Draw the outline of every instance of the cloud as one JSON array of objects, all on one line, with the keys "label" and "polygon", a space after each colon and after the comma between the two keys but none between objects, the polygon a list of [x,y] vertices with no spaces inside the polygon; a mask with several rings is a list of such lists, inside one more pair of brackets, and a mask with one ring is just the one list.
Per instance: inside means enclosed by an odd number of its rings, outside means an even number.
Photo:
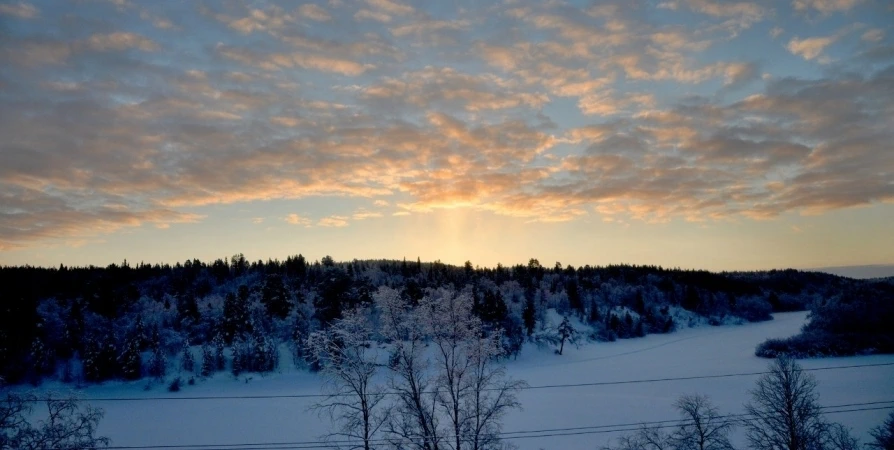
[{"label": "cloud", "polygon": [[333,215],[328,217],[322,218],[317,222],[317,225],[323,227],[333,227],[337,228],[349,226],[348,218],[344,216]]},{"label": "cloud", "polygon": [[463,20],[437,20],[423,19],[407,24],[391,28],[391,31],[394,36],[401,37],[412,35],[423,35],[434,34],[443,31],[454,31],[468,28],[470,22]]},{"label": "cloud", "polygon": [[118,51],[130,49],[132,48],[150,52],[159,50],[159,46],[156,43],[149,39],[134,33],[122,32],[117,32],[106,34],[95,34],[88,39],[87,44],[91,49],[98,51]]},{"label": "cloud", "polygon": [[727,19],[723,22],[718,24],[718,28],[725,30],[732,36],[736,36],[742,31],[750,28],[752,25],[761,21],[769,14],[768,9],[758,3],[752,2],[717,0],[687,0],[686,3],[690,9],[713,17]]},{"label": "cloud", "polygon": [[878,28],[874,28],[864,32],[861,38],[863,41],[876,43],[882,41],[884,38],[885,34],[883,30]]},{"label": "cloud", "polygon": [[[685,1],[665,4],[663,12],[688,21],[683,25],[654,20],[652,9],[621,2],[580,8],[557,2],[518,2],[503,11],[486,4],[451,10],[379,0],[356,4],[307,5],[286,9],[209,2],[181,23],[216,29],[185,43],[176,29],[156,26],[161,10],[152,3],[97,4],[115,20],[96,21],[65,5],[30,18],[4,13],[3,19],[52,33],[13,26],[0,44],[4,68],[0,84],[5,96],[0,108],[0,246],[7,248],[80,240],[139,226],[166,227],[205,219],[195,213],[205,205],[316,197],[345,198],[368,207],[331,216],[312,211],[276,218],[300,226],[348,226],[351,222],[457,208],[486,211],[526,221],[558,222],[596,215],[619,223],[773,218],[786,213],[811,213],[893,201],[890,123],[894,74],[890,38],[883,30],[864,28],[855,53],[819,69],[799,69],[797,79],[776,71],[797,59],[820,60],[833,42],[857,28],[833,29],[837,24],[816,24],[816,37],[787,39],[788,54],[768,56],[761,64],[737,56],[741,43],[731,32],[781,12],[747,2]],[[761,32],[750,37],[772,43],[771,36]]]},{"label": "cloud", "polygon": [[[288,223],[292,225],[300,225],[308,227],[313,223],[310,219],[300,216],[294,213],[290,213],[292,214],[287,215],[284,220]],[[254,223],[260,223],[259,221]]]},{"label": "cloud", "polygon": [[[174,223],[193,223],[202,220],[204,216],[165,209],[136,210],[120,205],[100,202],[95,206],[87,208],[79,207],[69,202],[63,197],[38,190],[14,185],[2,184],[4,194],[0,195],[0,243],[0,251],[22,248],[42,242],[76,240],[94,237],[148,224],[161,228],[167,228]],[[100,199],[92,199],[83,194],[78,201],[95,201]]]},{"label": "cloud", "polygon": [[798,11],[806,11],[815,10],[823,14],[830,14],[836,12],[844,12],[853,8],[862,2],[862,0],[793,0],[793,8]]},{"label": "cloud", "polygon": [[286,69],[297,68],[311,69],[323,72],[337,73],[349,76],[357,76],[373,68],[372,64],[364,64],[353,60],[331,57],[317,54],[296,52],[292,53],[260,53],[244,48],[219,46],[217,52],[225,58],[238,62],[246,66],[257,68],[268,71],[277,71]]},{"label": "cloud", "polygon": [[318,5],[312,4],[304,4],[299,7],[298,10],[301,15],[315,21],[323,22],[328,21],[332,19],[331,15],[324,9]]},{"label": "cloud", "polygon": [[367,4],[386,13],[394,15],[412,15],[416,10],[411,6],[392,0],[366,0]]},{"label": "cloud", "polygon": [[692,10],[715,17],[730,17],[737,18],[743,26],[748,27],[753,23],[761,20],[767,13],[764,7],[757,3],[752,2],[736,1],[700,0],[687,0],[686,3]]},{"label": "cloud", "polygon": [[427,66],[421,70],[407,73],[398,78],[386,78],[379,83],[368,86],[362,91],[365,98],[377,105],[382,103],[394,105],[400,104],[423,108],[451,106],[471,111],[497,110],[524,107],[540,107],[549,100],[547,96],[541,93],[522,91],[507,80],[491,75],[474,75],[460,72],[452,68]]},{"label": "cloud", "polygon": [[40,15],[40,11],[34,6],[28,3],[22,2],[7,4],[0,4],[0,15],[7,15],[23,19],[32,19],[36,18]]},{"label": "cloud", "polygon": [[802,39],[795,37],[790,40],[786,47],[792,54],[800,56],[807,60],[811,60],[817,58],[823,51],[828,46],[835,42],[836,38],[834,37],[818,37]]},{"label": "cloud", "polygon": [[351,218],[356,221],[375,218],[379,218],[383,217],[383,213],[374,211],[369,211],[364,209],[360,209],[352,214]]},{"label": "cloud", "polygon": [[637,108],[649,108],[654,106],[655,100],[650,94],[640,93],[631,93],[619,97],[613,96],[611,90],[597,94],[586,95],[579,99],[578,106],[583,114],[590,115],[596,115],[607,116],[614,115],[629,107],[636,105]]}]

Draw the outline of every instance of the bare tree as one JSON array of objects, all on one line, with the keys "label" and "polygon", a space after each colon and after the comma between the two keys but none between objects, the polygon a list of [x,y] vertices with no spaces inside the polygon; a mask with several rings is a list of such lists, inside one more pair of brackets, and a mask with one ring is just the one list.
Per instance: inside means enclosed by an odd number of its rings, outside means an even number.
[{"label": "bare tree", "polygon": [[470,449],[475,450],[497,448],[500,444],[499,434],[503,415],[509,410],[522,407],[515,394],[527,384],[522,381],[509,379],[506,375],[505,367],[497,363],[496,358],[502,355],[502,335],[499,331],[468,342],[469,358],[473,364],[470,380],[470,397],[467,401],[469,419],[464,431],[468,438]]},{"label": "bare tree", "polygon": [[618,444],[616,447],[606,446],[601,450],[673,450],[672,444],[668,435],[662,430],[660,426],[650,427],[643,425],[636,433],[628,435],[624,435],[618,438]]},{"label": "bare tree", "polygon": [[670,433],[663,432],[662,426],[649,427],[644,424],[640,430],[631,435],[622,436],[618,441],[618,446],[613,449],[609,446],[603,450],[732,450],[733,448],[727,437],[735,424],[725,416],[720,415],[707,396],[699,395],[687,395],[680,398],[674,405],[681,415],[681,420]]},{"label": "bare tree", "polygon": [[7,392],[4,398],[0,400],[0,450],[14,449],[19,450],[82,449],[93,449],[106,447],[111,443],[109,438],[96,435],[96,428],[103,415],[103,410],[87,405],[82,405],[74,395],[64,396],[50,392],[43,401],[46,407],[46,416],[34,426],[27,419],[34,413],[32,405],[40,403],[41,399],[32,393],[19,394]]},{"label": "bare tree", "polygon": [[720,415],[707,396],[701,395],[687,395],[680,398],[675,404],[676,409],[681,413],[682,420],[679,426],[670,436],[670,442],[675,450],[733,450],[728,437],[730,432],[734,427],[734,422],[728,418]]},{"label": "bare tree", "polygon": [[823,448],[827,427],[821,415],[815,379],[802,371],[800,366],[792,359],[784,356],[775,360],[769,367],[770,371],[758,380],[756,388],[751,391],[752,401],[745,406],[747,412],[750,417],[744,421],[747,439],[751,447],[757,450],[814,450]]},{"label": "bare tree", "polygon": [[379,311],[381,333],[386,340],[390,341],[393,349],[389,359],[389,386],[396,396],[387,425],[389,443],[394,447],[424,450],[438,450],[444,437],[439,425],[437,410],[436,394],[430,361],[424,355],[426,335],[422,318],[419,310],[413,310],[411,305],[403,299],[397,290],[383,286],[373,296]]},{"label": "bare tree", "polygon": [[894,412],[891,412],[883,424],[870,431],[871,436],[874,438],[874,442],[869,443],[868,445],[878,450],[894,450]]},{"label": "bare tree", "polygon": [[860,447],[859,441],[853,436],[848,428],[838,423],[832,423],[827,426],[824,435],[824,448],[828,450],[858,450]]},{"label": "bare tree", "polygon": [[376,435],[386,419],[379,406],[385,395],[381,388],[372,382],[378,368],[375,347],[370,344],[372,340],[372,328],[368,320],[368,312],[362,309],[354,309],[343,314],[343,318],[333,322],[328,329],[312,333],[308,338],[307,346],[315,362],[319,363],[322,372],[326,377],[328,395],[326,399],[316,404],[312,408],[329,413],[331,419],[341,423],[341,431],[328,436],[360,440],[361,444],[347,445],[347,448],[369,450],[375,447]]},{"label": "bare tree", "polygon": [[499,434],[502,416],[510,409],[520,407],[516,394],[522,383],[509,379],[496,359],[502,355],[501,336],[498,332],[486,333],[480,321],[473,313],[471,296],[467,293],[456,294],[453,290],[440,289],[432,292],[423,299],[420,312],[424,317],[427,333],[434,347],[433,368],[436,374],[436,384],[438,412],[442,414],[452,439],[443,442],[442,448],[483,450],[500,447]]}]

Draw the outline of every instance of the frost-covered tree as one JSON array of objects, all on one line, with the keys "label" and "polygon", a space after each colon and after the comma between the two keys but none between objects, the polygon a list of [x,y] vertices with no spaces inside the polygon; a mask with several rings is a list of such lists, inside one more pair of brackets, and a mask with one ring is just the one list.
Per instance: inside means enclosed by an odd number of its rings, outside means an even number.
[{"label": "frost-covered tree", "polygon": [[30,350],[30,358],[32,374],[32,384],[39,384],[43,376],[47,374],[52,373],[55,368],[56,361],[54,352],[44,344],[42,339],[36,337],[33,341]]},{"label": "frost-covered tree", "polygon": [[277,347],[274,340],[260,327],[256,326],[252,337],[250,358],[251,362],[250,366],[250,370],[260,372],[268,372],[274,370],[278,364],[278,360]]},{"label": "frost-covered tree", "polygon": [[342,318],[333,320],[330,324],[329,328],[311,333],[307,341],[307,347],[311,356],[321,367],[321,373],[326,377],[327,398],[313,406],[316,410],[328,413],[331,418],[340,424],[340,431],[332,433],[329,437],[339,437],[347,439],[358,439],[362,441],[364,450],[369,450],[375,447],[376,437],[385,420],[381,405],[385,395],[381,387],[374,383],[374,377],[378,371],[377,354],[375,347],[371,345],[373,338],[373,330],[368,318],[368,311],[359,308],[348,310],[342,314]]},{"label": "frost-covered tree", "polygon": [[521,384],[508,378],[495,359],[502,354],[499,331],[488,333],[483,329],[481,322],[472,312],[473,303],[468,291],[458,294],[449,289],[438,289],[425,297],[420,305],[429,337],[434,347],[433,367],[436,373],[436,401],[439,413],[443,415],[445,425],[449,431],[449,440],[445,440],[443,447],[458,450],[465,448],[483,449],[496,447],[499,443],[500,419],[506,411],[519,406],[515,396]]},{"label": "frost-covered tree", "polygon": [[308,358],[308,354],[306,350],[306,341],[309,334],[310,326],[307,316],[299,309],[294,319],[292,326],[290,348],[292,352],[293,363],[297,367],[301,367],[305,365]]},{"label": "frost-covered tree", "polygon": [[191,350],[189,340],[185,338],[181,352],[181,370],[190,374],[194,373],[195,367],[195,360]]},{"label": "frost-covered tree", "polygon": [[201,347],[201,353],[202,355],[200,373],[202,377],[207,377],[214,373],[217,369],[215,360],[212,348],[207,344],[203,344]]},{"label": "frost-covered tree", "polygon": [[213,346],[215,367],[217,371],[221,371],[225,370],[225,366],[226,362],[224,353],[226,345],[223,337],[219,332],[212,340],[211,345]]},{"label": "frost-covered tree", "polygon": [[250,292],[247,285],[241,285],[238,289],[237,294],[227,293],[224,300],[222,326],[223,336],[226,343],[230,344],[247,330],[250,317],[248,307]]},{"label": "frost-covered tree", "polygon": [[575,329],[570,322],[569,318],[565,316],[562,321],[557,328],[557,334],[559,342],[559,348],[556,352],[560,355],[564,354],[563,353],[564,345],[566,341],[574,341],[576,337],[577,333]]},{"label": "frost-covered tree", "polygon": [[118,357],[113,335],[110,333],[95,333],[85,339],[83,362],[84,378],[89,381],[102,381],[114,377],[118,370],[117,357]]},{"label": "frost-covered tree", "polygon": [[163,348],[157,326],[153,328],[149,339],[150,355],[148,369],[149,375],[157,379],[165,378],[167,366],[167,357]]},{"label": "frost-covered tree", "polygon": [[387,422],[388,440],[394,447],[427,450],[438,449],[445,438],[437,412],[436,392],[434,390],[434,375],[431,370],[431,363],[425,356],[426,337],[425,324],[420,309],[413,309],[409,299],[405,299],[398,290],[383,286],[373,296],[379,315],[381,334],[393,346],[389,359],[389,388],[396,393],[392,411]]},{"label": "frost-covered tree", "polygon": [[119,357],[118,363],[120,367],[123,378],[127,380],[134,380],[139,379],[142,375],[142,357],[140,347],[142,339],[138,333],[131,333],[125,341],[123,351]]},{"label": "frost-covered tree", "polygon": [[466,449],[478,450],[499,448],[501,443],[499,436],[502,425],[501,420],[507,411],[521,406],[517,399],[517,391],[525,386],[525,382],[509,379],[506,374],[505,367],[495,360],[502,355],[502,334],[498,331],[468,342],[468,356],[472,364],[471,376],[469,380],[469,398],[465,403],[467,409],[468,421],[463,427],[467,441]]},{"label": "frost-covered tree", "polygon": [[246,366],[248,351],[244,342],[240,340],[235,340],[231,346],[232,360],[231,371],[234,376],[239,376],[244,371],[249,369]]}]

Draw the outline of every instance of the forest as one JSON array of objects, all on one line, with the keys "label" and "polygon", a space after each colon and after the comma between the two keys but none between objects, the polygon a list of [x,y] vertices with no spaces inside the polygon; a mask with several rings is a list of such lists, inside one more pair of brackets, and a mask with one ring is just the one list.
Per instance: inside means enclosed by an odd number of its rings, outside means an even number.
[{"label": "forest", "polygon": [[[329,256],[310,262],[300,254],[283,260],[251,261],[239,254],[208,263],[194,259],[171,265],[121,262],[103,267],[0,267],[0,376],[9,383],[38,383],[49,377],[72,383],[91,383],[112,379],[135,380],[147,377],[162,379],[175,372],[201,377],[225,370],[235,374],[271,371],[285,363],[320,371],[319,362],[311,357],[309,336],[324,331],[351,311],[368,310],[384,292],[394,292],[411,309],[434,298],[466,297],[485,330],[499,330],[502,357],[516,356],[524,345],[554,346],[558,355],[567,345],[587,340],[608,341],[638,337],[701,324],[712,325],[768,320],[772,312],[812,309],[812,321],[804,328],[811,336],[848,335],[852,346],[828,354],[892,351],[890,329],[892,280],[857,280],[816,272],[785,270],[717,273],[647,266],[613,265],[600,267],[544,266],[536,259],[512,266],[478,267],[469,262],[461,266],[415,260],[359,260],[336,262]],[[372,339],[388,341],[387,321],[374,320]],[[773,350],[758,353],[765,357],[785,350],[792,342],[766,342]]]}]

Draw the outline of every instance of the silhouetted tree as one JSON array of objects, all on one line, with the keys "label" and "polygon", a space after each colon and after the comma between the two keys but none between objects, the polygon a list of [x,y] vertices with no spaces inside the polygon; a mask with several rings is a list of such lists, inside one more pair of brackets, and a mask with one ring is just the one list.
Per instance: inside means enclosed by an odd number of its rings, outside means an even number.
[{"label": "silhouetted tree", "polygon": [[768,374],[762,376],[757,382],[757,386],[751,392],[752,401],[744,406],[749,417],[744,423],[749,444],[754,450],[813,450],[822,448],[826,425],[822,418],[816,390],[816,382],[812,375],[803,372],[800,366],[792,359],[784,356],[777,359],[770,365]]}]

